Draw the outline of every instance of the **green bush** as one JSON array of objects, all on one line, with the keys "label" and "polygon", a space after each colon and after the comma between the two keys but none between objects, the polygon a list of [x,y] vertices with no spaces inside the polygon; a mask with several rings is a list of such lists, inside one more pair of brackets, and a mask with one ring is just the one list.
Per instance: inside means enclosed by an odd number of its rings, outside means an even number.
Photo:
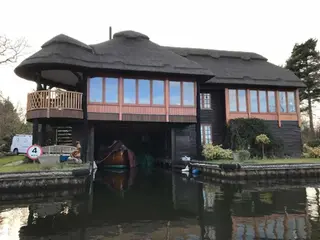
[{"label": "green bush", "polygon": [[239,161],[245,161],[250,159],[250,152],[247,150],[239,150],[235,152],[239,155],[238,156]]},{"label": "green bush", "polygon": [[283,142],[280,138],[276,138],[273,134],[271,130],[270,126],[268,122],[264,120],[255,118],[239,118],[230,120],[230,121],[227,127],[227,134],[225,140],[225,146],[233,150],[249,149],[251,157],[262,157],[262,153],[261,149],[260,144],[256,143],[256,137],[261,134],[265,134],[269,139],[271,143],[265,146],[265,153],[267,157],[284,157],[283,146]]},{"label": "green bush", "polygon": [[319,147],[320,145],[320,139],[315,139],[307,142],[307,146],[312,147]]},{"label": "green bush", "polygon": [[311,147],[306,144],[304,144],[303,147],[303,156],[307,158],[320,158],[320,147]]},{"label": "green bush", "polygon": [[223,150],[222,145],[218,145],[206,144],[203,148],[202,154],[205,158],[208,161],[217,160],[228,159],[232,159],[233,157],[233,155],[232,150],[228,149],[224,149]]}]

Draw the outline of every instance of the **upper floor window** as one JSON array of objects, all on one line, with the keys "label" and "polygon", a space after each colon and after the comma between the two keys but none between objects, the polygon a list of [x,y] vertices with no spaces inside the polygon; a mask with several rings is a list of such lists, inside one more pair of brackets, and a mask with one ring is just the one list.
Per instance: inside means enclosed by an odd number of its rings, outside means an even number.
[{"label": "upper floor window", "polygon": [[101,77],[94,77],[89,80],[89,100],[90,102],[101,103],[103,102],[103,78]]},{"label": "upper floor window", "polygon": [[180,82],[178,82],[170,81],[169,84],[170,101],[170,105],[181,105],[181,86]]},{"label": "upper floor window", "polygon": [[105,78],[105,102],[108,103],[118,103],[118,83],[118,78]]},{"label": "upper floor window", "polygon": [[200,108],[203,109],[211,109],[211,94],[209,93],[201,93],[200,96]]},{"label": "upper floor window", "polygon": [[258,91],[259,99],[259,112],[262,113],[266,113],[267,111],[267,98],[266,91]]},{"label": "upper floor window", "polygon": [[170,105],[177,106],[194,106],[195,104],[195,95],[194,82],[187,82],[173,81],[169,81],[169,91]]},{"label": "upper floor window", "polygon": [[247,103],[246,98],[246,90],[240,89],[229,89],[229,103],[230,111],[233,112],[246,112],[247,107],[246,106]]},{"label": "upper floor window", "polygon": [[194,82],[183,82],[183,105],[188,106],[194,106],[195,96],[194,86]]},{"label": "upper floor window", "polygon": [[145,80],[139,79],[138,82],[138,103],[141,104],[150,104],[151,99],[150,86],[150,80]]},{"label": "upper floor window", "polygon": [[136,79],[123,79],[123,89],[124,103],[127,104],[135,104],[136,102]]},{"label": "upper floor window", "polygon": [[268,91],[268,111],[271,112],[276,112],[276,104],[275,91]]},{"label": "upper floor window", "polygon": [[286,112],[292,113],[296,112],[295,94],[295,93],[290,91],[286,92],[284,91],[283,91],[279,92],[279,93],[280,111],[285,113]]},{"label": "upper floor window", "polygon": [[123,82],[123,90],[124,104],[144,104],[148,105],[152,104],[157,105],[164,105],[164,96],[165,90],[164,85],[164,81],[159,80],[137,79],[124,79]]},{"label": "upper floor window", "polygon": [[250,100],[251,112],[253,113],[257,113],[258,111],[258,92],[255,90],[250,90]]},{"label": "upper floor window", "polygon": [[295,97],[295,93],[293,92],[287,92],[288,104],[288,112],[296,112]]},{"label": "upper floor window", "polygon": [[164,81],[158,80],[153,80],[152,83],[152,103],[156,105],[164,105],[164,91],[165,93],[164,86]]},{"label": "upper floor window", "polygon": [[94,77],[89,80],[89,102],[94,103],[104,103],[102,102],[111,103],[118,103],[118,84],[119,86],[118,78],[112,78]]}]

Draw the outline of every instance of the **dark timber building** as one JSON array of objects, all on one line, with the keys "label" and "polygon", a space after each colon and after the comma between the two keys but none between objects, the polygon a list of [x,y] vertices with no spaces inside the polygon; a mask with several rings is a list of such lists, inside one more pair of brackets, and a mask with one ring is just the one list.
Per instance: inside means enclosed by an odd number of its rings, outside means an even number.
[{"label": "dark timber building", "polygon": [[111,40],[93,45],[88,45],[64,35],[58,35],[42,45],[42,49],[23,61],[14,71],[18,76],[37,83],[37,91],[28,94],[27,119],[33,122],[33,142],[44,145],[49,137],[48,129],[70,128],[70,143],[80,140],[87,158],[98,159],[104,148],[115,140],[121,140],[136,153],[147,151],[155,157],[180,158],[183,154],[199,158],[202,144],[211,142],[217,144],[223,143],[226,126],[229,120],[240,117],[249,118],[255,117],[269,121],[273,126],[274,133],[283,139],[285,153],[292,156],[301,155],[301,139],[298,89],[305,85],[290,71],[269,63],[263,56],[253,53],[184,48],[164,47],[150,41],[146,35],[132,31],[115,33]]}]

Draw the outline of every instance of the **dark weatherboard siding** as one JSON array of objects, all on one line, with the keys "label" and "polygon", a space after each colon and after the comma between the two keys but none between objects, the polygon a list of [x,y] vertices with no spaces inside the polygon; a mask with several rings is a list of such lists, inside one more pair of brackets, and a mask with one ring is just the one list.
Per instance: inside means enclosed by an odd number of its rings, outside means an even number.
[{"label": "dark weatherboard siding", "polygon": [[201,110],[200,114],[200,118],[201,124],[211,124],[212,128],[212,139],[214,144],[221,144],[224,142],[224,138],[226,129],[225,108],[225,99],[224,90],[211,90],[204,93],[210,93],[211,95],[211,109],[209,110]]},{"label": "dark weatherboard siding", "polygon": [[278,127],[278,122],[276,121],[267,121],[270,125],[271,130],[276,138],[281,139],[282,139],[284,146],[284,154],[287,155],[291,157],[301,157],[302,151],[302,145],[301,130],[299,126],[297,121],[281,121],[281,127]]},{"label": "dark weatherboard siding", "polygon": [[190,156],[194,158],[196,157],[197,150],[196,145],[196,124],[192,124],[181,128],[176,128],[176,160],[180,160],[181,157],[185,155]]}]

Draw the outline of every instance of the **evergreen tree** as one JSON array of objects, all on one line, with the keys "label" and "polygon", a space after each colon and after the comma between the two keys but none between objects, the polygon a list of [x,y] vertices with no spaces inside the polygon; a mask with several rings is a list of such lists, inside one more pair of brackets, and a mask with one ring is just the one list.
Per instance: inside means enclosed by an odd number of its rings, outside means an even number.
[{"label": "evergreen tree", "polygon": [[31,124],[26,122],[25,119],[24,115],[22,111],[14,107],[13,103],[11,102],[9,98],[4,98],[0,91],[0,146],[5,146],[5,150],[7,150],[8,152],[11,143],[12,137],[17,134],[30,134],[32,129],[32,125]]},{"label": "evergreen tree", "polygon": [[300,78],[306,86],[306,88],[300,90],[300,99],[301,103],[306,102],[307,104],[305,108],[301,108],[301,112],[306,111],[309,117],[309,122],[310,128],[312,135],[314,135],[313,112],[312,107],[315,102],[320,102],[320,54],[316,49],[317,43],[317,39],[310,39],[305,42],[301,44],[295,44],[290,57],[286,62],[286,68],[294,72],[296,76]]}]

